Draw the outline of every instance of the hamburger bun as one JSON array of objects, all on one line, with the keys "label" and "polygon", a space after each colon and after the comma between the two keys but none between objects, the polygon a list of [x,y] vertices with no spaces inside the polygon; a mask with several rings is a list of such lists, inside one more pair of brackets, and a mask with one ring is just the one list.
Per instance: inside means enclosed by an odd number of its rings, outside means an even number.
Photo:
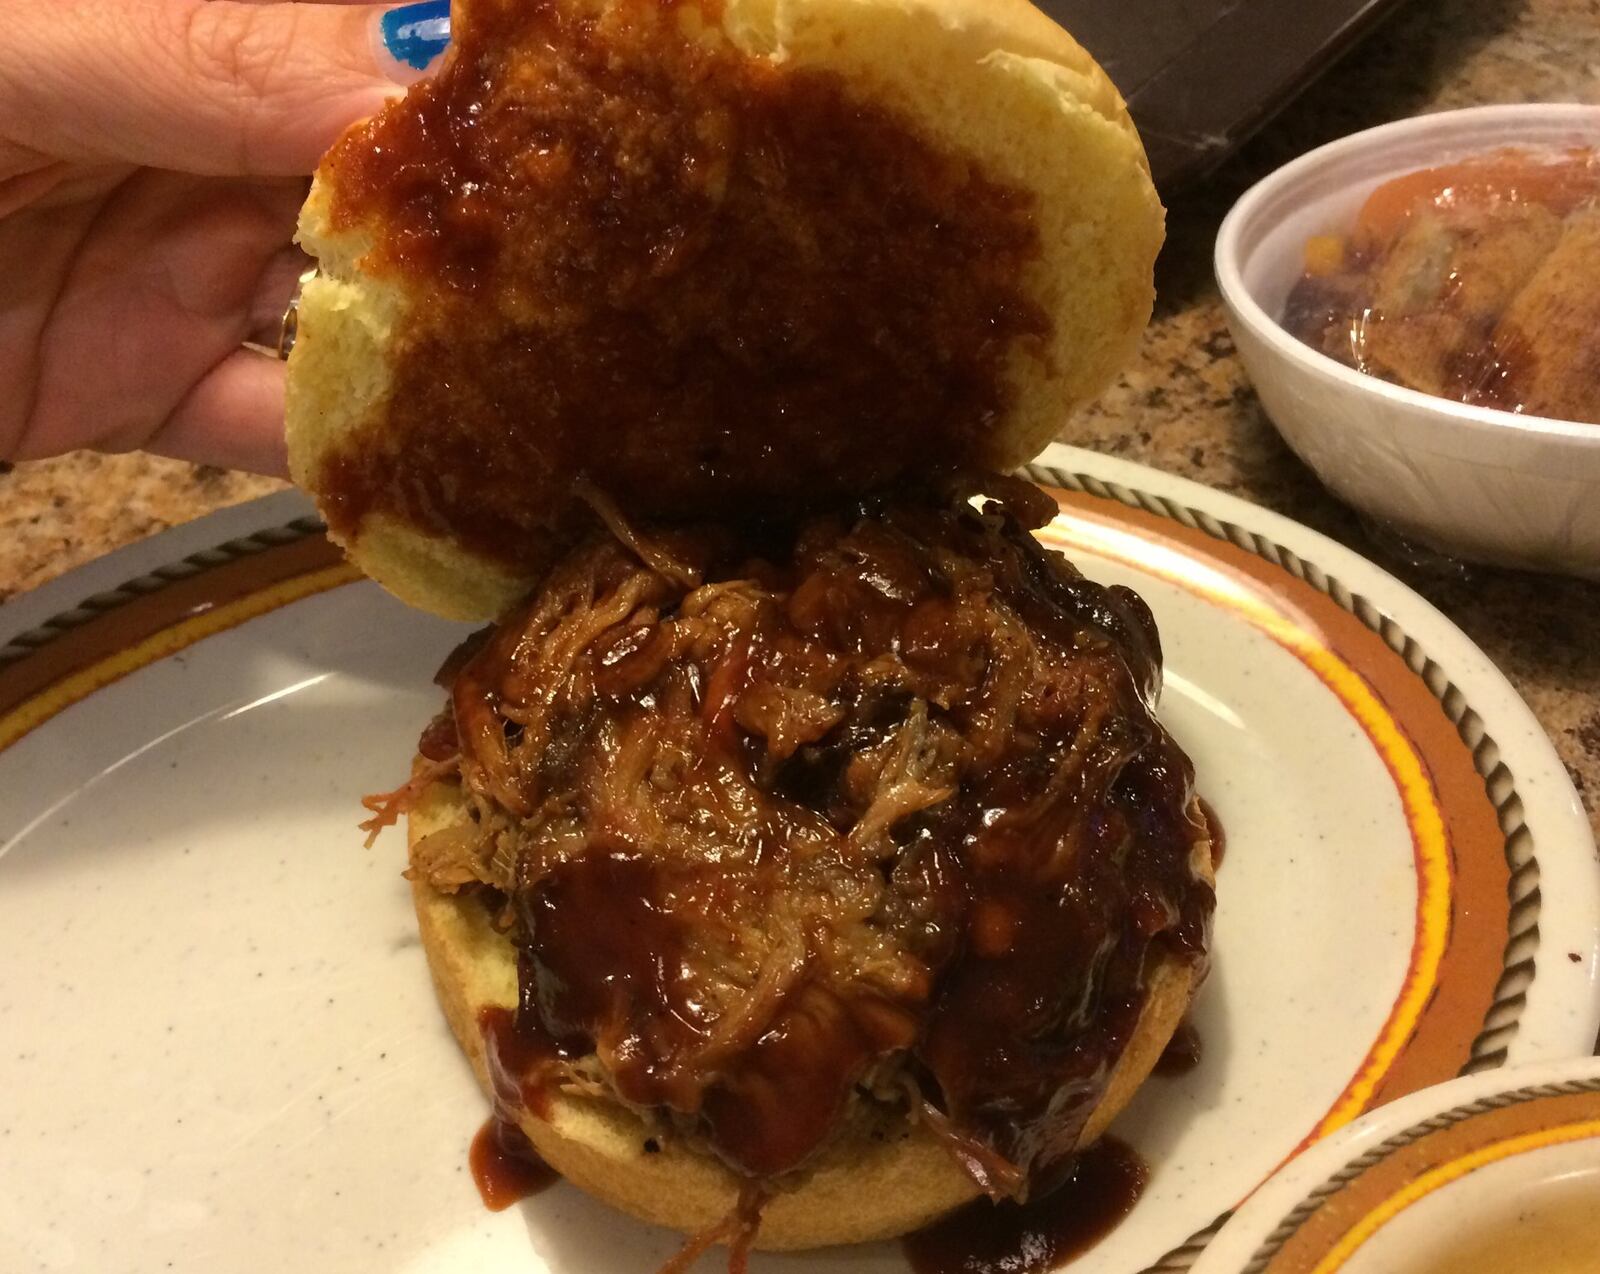
[{"label": "hamburger bun", "polygon": [[[912,427],[863,442],[861,420],[812,421],[813,433],[788,440],[802,457],[822,456],[796,482],[883,482],[940,467],[1007,471],[1034,455],[1128,358],[1152,308],[1152,266],[1163,235],[1163,214],[1124,103],[1102,70],[1070,36],[1024,0],[724,0],[718,5],[671,8],[672,22],[778,85],[795,74],[825,74],[850,110],[866,108],[902,131],[956,183],[980,178],[1026,212],[1035,243],[1014,272],[1018,301],[1040,321],[996,351],[992,405],[944,433]],[[658,478],[703,451],[706,422],[692,412],[641,428],[638,455],[577,450],[519,470],[511,533],[491,528],[475,539],[464,534],[461,514],[430,515],[435,488],[398,513],[392,500],[352,501],[340,480],[340,457],[394,453],[382,479],[390,494],[436,479],[437,456],[395,432],[395,404],[411,393],[418,332],[445,315],[511,314],[525,349],[575,321],[570,307],[540,311],[541,276],[501,277],[465,301],[436,279],[399,265],[388,223],[370,196],[371,127],[401,129],[429,90],[426,84],[344,139],[323,163],[301,217],[299,240],[322,271],[304,290],[288,373],[287,426],[291,472],[322,506],[334,535],[363,570],[408,603],[455,619],[494,618],[523,596],[588,512],[572,493],[591,477],[635,517],[675,516],[780,496],[781,478],[765,482],[743,454],[677,485]],[[463,449],[482,448],[474,479],[494,482],[504,434],[532,427],[516,413],[489,409],[465,429]],[[516,0],[456,0],[453,58],[486,25]],[[927,334],[932,349],[912,351],[937,370],[981,335],[954,326]],[[462,403],[493,397],[513,373],[484,365],[481,385],[440,400],[446,418]],[[907,311],[933,310],[970,272],[950,266],[921,297],[908,290]],[[565,12],[605,16],[653,0],[555,0]],[[835,298],[776,295],[763,303],[787,311],[798,300],[852,311],[862,298],[847,293]],[[609,240],[597,238],[594,279],[619,273]],[[687,268],[704,278],[720,269],[713,244]],[[767,445],[732,418],[710,424],[746,436],[735,448]],[[579,346],[566,362],[584,366],[602,357],[599,341]],[[961,216],[966,195],[923,211]],[[796,236],[823,238],[841,227],[799,226]],[[581,433],[586,420],[561,420]]]},{"label": "hamburger bun", "polygon": [[[798,1249],[886,1239],[918,1229],[980,1195],[981,1191],[925,1123],[886,1114],[881,1124],[852,1124],[764,1205],[754,1247],[769,1250]],[[560,1088],[551,1093],[546,1118],[524,1109],[514,1112],[519,1125],[542,1158],[580,1189],[640,1219],[689,1233],[704,1231],[734,1213],[743,1180],[714,1156],[652,1128],[621,1102]],[[492,927],[486,908],[472,895],[441,893],[419,880],[412,884],[422,943],[445,1016],[486,1095],[494,1096],[478,1014],[487,1007],[513,1008],[517,1000],[517,968],[512,944]],[[1200,978],[1196,966],[1164,955],[1147,976],[1146,999],[1136,1026],[1081,1134],[1080,1146],[1096,1141],[1150,1073],[1187,1009]],[[410,844],[469,816],[458,785],[439,781],[427,787],[407,817]],[[1208,884],[1213,880],[1208,841],[1194,847],[1193,869]]]}]

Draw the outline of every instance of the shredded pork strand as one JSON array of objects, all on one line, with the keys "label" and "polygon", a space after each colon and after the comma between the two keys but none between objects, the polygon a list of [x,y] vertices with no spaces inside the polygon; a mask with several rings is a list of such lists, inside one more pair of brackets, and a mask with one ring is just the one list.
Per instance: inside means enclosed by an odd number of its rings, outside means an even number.
[{"label": "shredded pork strand", "polygon": [[440,761],[426,762],[418,766],[408,781],[390,792],[362,797],[362,805],[372,813],[372,817],[359,823],[359,828],[367,833],[365,847],[370,848],[384,828],[396,824],[401,816],[413,808],[424,791],[432,784],[458,772],[463,758],[459,754]]},{"label": "shredded pork strand", "polygon": [[720,1242],[728,1246],[727,1274],[746,1274],[751,1250],[760,1226],[762,1212],[768,1199],[765,1191],[755,1183],[745,1183],[735,1206],[726,1217],[689,1236],[677,1252],[658,1269],[657,1274],[686,1274],[706,1251]]},{"label": "shredded pork strand", "polygon": [[403,874],[407,880],[422,880],[441,893],[455,893],[463,887],[484,880],[489,870],[480,857],[483,838],[479,829],[469,823],[448,825],[421,838],[410,850],[410,866]]},{"label": "shredded pork strand", "polygon": [[[550,742],[552,707],[567,690],[572,667],[599,636],[624,623],[646,601],[659,600],[659,581],[650,571],[637,571],[607,596],[595,597],[593,581],[579,576],[558,580],[519,625],[503,627],[489,643],[496,658],[510,661],[518,671],[513,684],[494,688],[478,685],[471,662],[458,678],[453,695],[456,719],[468,757],[464,771],[474,786],[484,785],[494,800],[520,818],[534,815],[542,797],[536,765],[522,764],[522,758],[542,758]],[[514,747],[506,738],[507,723],[521,729]]]},{"label": "shredded pork strand", "polygon": [[763,961],[755,984],[720,1017],[703,1044],[681,1058],[677,1064],[682,1072],[697,1075],[713,1073],[718,1066],[746,1049],[769,1027],[807,967],[808,955],[805,940],[792,921],[783,921],[770,953]]},{"label": "shredded pork strand", "polygon": [[1016,1196],[1025,1178],[1018,1166],[996,1152],[994,1148],[958,1129],[946,1114],[924,1100],[918,1106],[920,1118],[989,1197],[996,1202]]},{"label": "shredded pork strand", "polygon": [[951,785],[928,782],[928,772],[938,765],[938,756],[929,739],[927,703],[920,699],[913,702],[906,720],[895,736],[894,753],[879,773],[871,802],[849,833],[851,845],[862,851],[874,849],[893,827],[904,819],[948,799],[955,791]]},{"label": "shredded pork strand", "polygon": [[574,487],[575,494],[587,504],[617,540],[647,566],[670,581],[686,589],[696,588],[701,583],[701,573],[688,563],[674,557],[664,545],[639,532],[627,519],[613,500],[587,480],[580,480]]}]

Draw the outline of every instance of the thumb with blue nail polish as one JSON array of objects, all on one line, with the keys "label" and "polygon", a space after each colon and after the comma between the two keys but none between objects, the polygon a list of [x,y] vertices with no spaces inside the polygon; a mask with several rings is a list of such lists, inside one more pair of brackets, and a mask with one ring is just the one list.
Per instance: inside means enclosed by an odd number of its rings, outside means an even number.
[{"label": "thumb with blue nail polish", "polygon": [[421,0],[389,11],[381,15],[376,29],[379,59],[394,79],[407,83],[431,73],[448,46],[450,37],[450,0]]}]

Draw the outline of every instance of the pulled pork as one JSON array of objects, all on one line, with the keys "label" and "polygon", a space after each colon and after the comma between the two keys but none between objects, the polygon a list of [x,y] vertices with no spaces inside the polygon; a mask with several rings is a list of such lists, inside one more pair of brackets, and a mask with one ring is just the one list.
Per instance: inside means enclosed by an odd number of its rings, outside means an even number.
[{"label": "pulled pork", "polygon": [[617,534],[597,534],[570,553],[526,604],[447,668],[451,714],[429,728],[431,765],[458,770],[475,819],[417,843],[411,870],[440,890],[483,889],[519,950],[522,989],[517,1028],[543,1039],[552,1058],[593,1058],[615,1097],[690,1134],[752,1180],[770,1180],[804,1165],[861,1103],[905,1101],[937,1130],[991,1194],[1018,1196],[1071,1149],[1139,1015],[1147,966],[1157,950],[1202,962],[1213,896],[1191,869],[1190,764],[1152,715],[1161,662],[1152,618],[1133,592],[1092,583],[1026,533],[1043,515],[1035,489],[990,478],[981,508],[966,487],[816,517],[794,529],[634,531],[607,505],[598,512]]}]

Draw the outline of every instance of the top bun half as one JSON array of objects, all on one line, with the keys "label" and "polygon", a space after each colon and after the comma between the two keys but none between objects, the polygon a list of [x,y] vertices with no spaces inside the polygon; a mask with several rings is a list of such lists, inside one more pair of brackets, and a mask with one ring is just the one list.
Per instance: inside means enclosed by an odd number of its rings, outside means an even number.
[{"label": "top bun half", "polygon": [[438,74],[345,136],[324,159],[301,217],[300,240],[322,269],[303,293],[287,391],[290,465],[358,566],[407,602],[456,619],[496,618],[522,597],[592,515],[587,501],[609,497],[632,517],[676,519],[735,515],[848,496],[948,469],[1008,470],[1032,457],[1124,364],[1149,316],[1164,216],[1125,105],[1103,71],[1068,34],[1021,0],[478,0],[455,4],[453,49]]}]

